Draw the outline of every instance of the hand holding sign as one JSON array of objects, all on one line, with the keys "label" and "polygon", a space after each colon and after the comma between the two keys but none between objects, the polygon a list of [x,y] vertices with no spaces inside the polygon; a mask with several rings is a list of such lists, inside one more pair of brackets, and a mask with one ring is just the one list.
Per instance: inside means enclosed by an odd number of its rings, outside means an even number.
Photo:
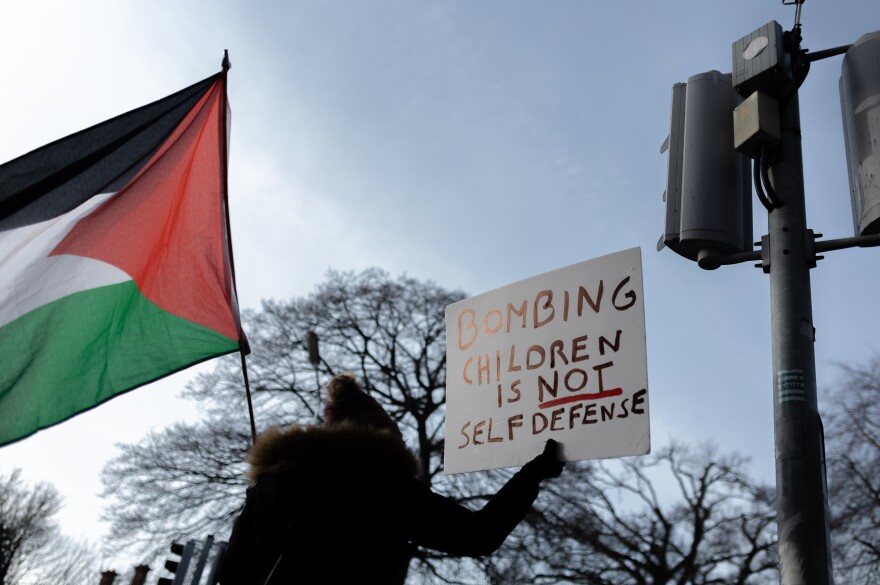
[{"label": "hand holding sign", "polygon": [[538,481],[546,479],[558,477],[561,473],[565,464],[562,455],[561,445],[553,439],[548,439],[545,444],[544,451],[529,462],[523,466],[523,472],[533,477]]}]

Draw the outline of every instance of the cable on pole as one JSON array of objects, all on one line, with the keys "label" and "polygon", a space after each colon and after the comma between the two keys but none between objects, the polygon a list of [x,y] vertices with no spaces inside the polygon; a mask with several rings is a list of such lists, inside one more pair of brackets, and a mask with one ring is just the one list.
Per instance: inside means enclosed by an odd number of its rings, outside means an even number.
[{"label": "cable on pole", "polygon": [[760,180],[766,192],[767,198],[774,208],[780,208],[784,204],[777,194],[770,181],[769,176],[769,158],[765,150],[762,149],[759,159],[760,163]]},{"label": "cable on pole", "polygon": [[768,199],[764,191],[761,180],[760,167],[760,159],[755,159],[753,162],[753,180],[757,196],[761,203],[768,212],[772,212],[774,208],[773,204]]}]

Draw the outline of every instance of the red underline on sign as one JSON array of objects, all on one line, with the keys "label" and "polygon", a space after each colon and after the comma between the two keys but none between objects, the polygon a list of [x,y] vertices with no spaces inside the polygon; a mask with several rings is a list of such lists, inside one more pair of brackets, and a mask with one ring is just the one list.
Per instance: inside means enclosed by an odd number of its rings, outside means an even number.
[{"label": "red underline on sign", "polygon": [[596,393],[573,395],[549,401],[539,404],[539,408],[543,409],[579,401],[589,401],[602,399],[621,395],[623,392],[623,388],[615,388]]}]

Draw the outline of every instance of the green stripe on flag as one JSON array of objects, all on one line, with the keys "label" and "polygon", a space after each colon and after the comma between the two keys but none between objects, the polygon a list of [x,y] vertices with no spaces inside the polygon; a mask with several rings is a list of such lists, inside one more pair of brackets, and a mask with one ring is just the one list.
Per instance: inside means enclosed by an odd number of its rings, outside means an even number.
[{"label": "green stripe on flag", "polygon": [[238,350],[238,342],[209,329],[166,312],[145,298],[131,281],[76,293],[43,306],[0,328],[0,444],[17,440],[95,406],[121,393],[207,359]]}]

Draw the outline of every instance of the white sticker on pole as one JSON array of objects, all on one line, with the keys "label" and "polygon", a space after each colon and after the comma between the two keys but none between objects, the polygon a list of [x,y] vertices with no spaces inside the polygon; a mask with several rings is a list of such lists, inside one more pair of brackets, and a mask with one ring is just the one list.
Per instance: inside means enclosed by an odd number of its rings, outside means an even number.
[{"label": "white sticker on pole", "polygon": [[606,458],[649,453],[650,447],[644,307],[640,248],[633,248],[539,275],[450,305],[446,309],[447,357],[445,469],[446,474],[522,465],[542,451],[547,438],[561,442],[566,460]]}]

